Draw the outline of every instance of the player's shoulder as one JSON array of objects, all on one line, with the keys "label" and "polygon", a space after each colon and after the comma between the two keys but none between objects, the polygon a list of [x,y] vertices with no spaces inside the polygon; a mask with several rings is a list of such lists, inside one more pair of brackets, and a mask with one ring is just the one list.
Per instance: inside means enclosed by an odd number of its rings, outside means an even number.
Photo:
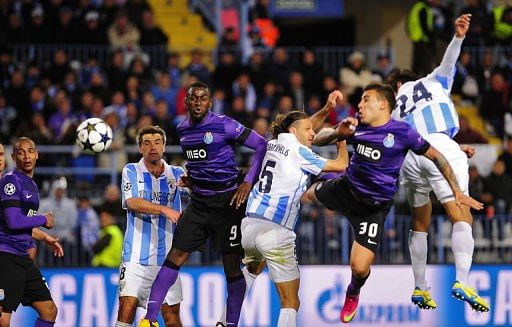
[{"label": "player's shoulder", "polygon": [[185,169],[183,167],[170,164],[164,163],[165,167],[165,174],[170,177],[172,177],[178,179],[181,175],[185,173]]},{"label": "player's shoulder", "polygon": [[413,130],[413,128],[407,123],[406,122],[397,120],[393,118],[391,118],[388,128],[397,132],[398,133],[402,133],[406,134],[411,130]]},{"label": "player's shoulder", "polygon": [[0,177],[0,185],[4,185],[10,183],[20,184],[19,183],[19,179],[17,175],[14,170],[9,171]]}]

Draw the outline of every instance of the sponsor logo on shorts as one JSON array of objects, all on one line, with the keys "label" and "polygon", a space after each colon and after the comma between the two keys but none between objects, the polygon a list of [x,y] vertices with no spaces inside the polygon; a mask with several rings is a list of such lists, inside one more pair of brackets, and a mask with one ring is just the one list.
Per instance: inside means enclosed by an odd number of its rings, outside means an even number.
[{"label": "sponsor logo on shorts", "polygon": [[369,244],[373,244],[375,245],[378,243],[374,241],[372,241],[369,237],[367,241]]}]

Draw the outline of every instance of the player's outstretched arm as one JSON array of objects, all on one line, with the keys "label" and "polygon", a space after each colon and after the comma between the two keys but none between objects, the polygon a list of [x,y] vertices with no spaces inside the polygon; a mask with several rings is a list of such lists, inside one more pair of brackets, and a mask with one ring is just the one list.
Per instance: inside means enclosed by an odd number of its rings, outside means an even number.
[{"label": "player's outstretched arm", "polygon": [[[6,223],[8,227],[12,230],[26,229],[30,229],[47,225],[47,217],[44,215],[36,215],[31,217],[27,217],[27,216],[23,214],[20,207],[8,207],[4,209],[4,214],[6,218]],[[47,226],[47,228],[52,228],[53,226]]]},{"label": "player's outstretched arm", "polygon": [[454,195],[456,202],[458,206],[466,205],[476,210],[480,210],[483,208],[483,204],[476,200],[471,197],[464,195],[460,189],[454,173],[446,158],[436,149],[431,145],[423,155],[431,160],[432,160],[447,181]]},{"label": "player's outstretched arm", "polygon": [[347,117],[340,122],[335,128],[324,128],[319,132],[315,136],[314,141],[314,145],[319,146],[323,146],[331,144],[335,141],[341,141],[346,139],[352,135],[355,131],[356,127],[358,124],[358,120],[353,117]]},{"label": "player's outstretched arm", "polygon": [[340,172],[345,171],[346,167],[348,166],[349,160],[348,152],[346,148],[346,141],[341,141],[337,143],[338,153],[336,159],[332,160],[331,159],[327,160],[325,165],[323,169],[321,170],[324,172]]},{"label": "player's outstretched arm", "polygon": [[465,14],[458,17],[455,21],[455,35],[447,47],[443,56],[443,58],[440,64],[434,71],[432,74],[435,78],[438,74],[439,75],[447,77],[451,82],[448,84],[450,90],[453,79],[453,76],[457,60],[460,54],[462,43],[465,36],[469,29],[470,23],[471,14]]},{"label": "player's outstretched arm", "polygon": [[328,116],[331,110],[335,108],[337,104],[343,100],[343,94],[338,90],[333,90],[329,95],[325,106],[310,117],[310,121],[312,122],[314,132],[318,132]]}]

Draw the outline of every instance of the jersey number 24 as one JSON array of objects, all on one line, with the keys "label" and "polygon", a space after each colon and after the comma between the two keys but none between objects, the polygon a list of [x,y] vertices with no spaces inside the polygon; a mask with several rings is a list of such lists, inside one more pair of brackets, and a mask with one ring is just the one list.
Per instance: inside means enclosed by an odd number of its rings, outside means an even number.
[{"label": "jersey number 24", "polygon": [[413,91],[412,100],[414,105],[408,109],[406,105],[408,100],[408,96],[404,94],[397,98],[396,104],[395,108],[399,108],[400,112],[400,118],[404,118],[407,115],[413,112],[416,108],[416,103],[424,99],[427,102],[432,100],[432,95],[421,82],[414,84]]}]

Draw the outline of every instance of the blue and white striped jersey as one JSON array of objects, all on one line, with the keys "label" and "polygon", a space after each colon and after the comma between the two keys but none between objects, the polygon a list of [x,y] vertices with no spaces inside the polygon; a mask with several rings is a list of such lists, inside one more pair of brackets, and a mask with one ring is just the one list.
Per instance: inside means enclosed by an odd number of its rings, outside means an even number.
[{"label": "blue and white striped jersey", "polygon": [[168,252],[171,248],[172,241],[175,225],[162,215],[158,216],[132,212],[127,207],[126,200],[132,197],[139,197],[156,204],[164,205],[181,212],[181,195],[183,191],[177,187],[177,182],[185,171],[181,167],[169,165],[164,161],[164,172],[158,179],[147,170],[142,158],[138,163],[130,163],[125,166],[122,173],[122,207],[127,210],[127,225],[123,247],[122,262],[134,262],[144,265],[162,265]]},{"label": "blue and white striped jersey", "polygon": [[397,103],[392,115],[395,120],[404,121],[416,129],[421,136],[425,137],[430,134],[437,133],[444,133],[448,135],[452,138],[456,135],[459,129],[458,115],[450,96],[452,86],[455,73],[455,65],[460,52],[461,45],[463,40],[454,37],[447,48],[441,64],[430,74],[423,78],[403,84],[398,91],[396,98]]},{"label": "blue and white striped jersey", "polygon": [[311,175],[318,175],[325,165],[326,159],[318,156],[309,148],[301,144],[292,133],[283,133],[278,135],[277,139],[270,140],[267,144],[267,151],[263,162],[259,180],[253,188],[249,196],[246,212],[247,217],[269,220],[293,231],[297,221],[300,207],[300,198],[307,188]]}]

